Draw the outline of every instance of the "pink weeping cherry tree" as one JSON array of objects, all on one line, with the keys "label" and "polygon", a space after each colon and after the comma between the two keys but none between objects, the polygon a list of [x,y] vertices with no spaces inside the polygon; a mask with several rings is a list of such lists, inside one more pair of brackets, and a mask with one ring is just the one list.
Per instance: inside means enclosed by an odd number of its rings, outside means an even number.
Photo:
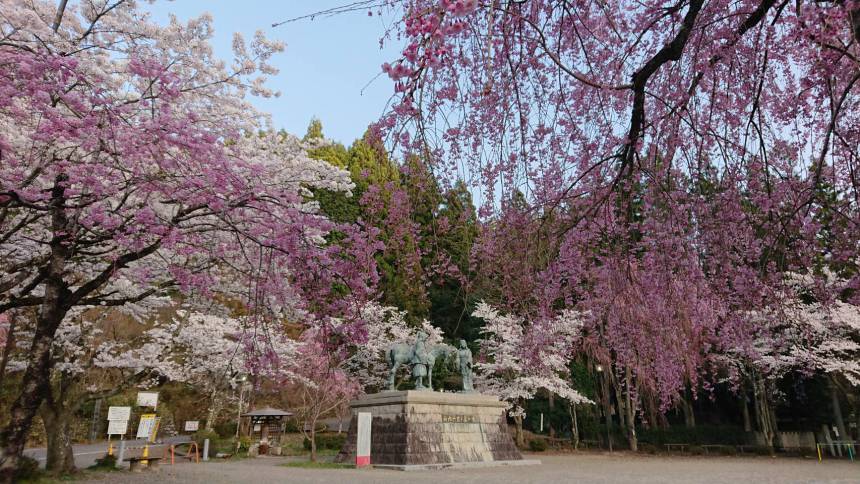
[{"label": "pink weeping cherry tree", "polygon": [[[467,176],[483,202],[482,213],[488,220],[477,250],[502,304],[528,319],[564,305],[591,312],[583,330],[582,350],[610,367],[630,409],[640,408],[644,397],[664,410],[677,403],[708,374],[714,375],[724,353],[740,351],[753,361],[762,331],[746,315],[783,305],[787,272],[817,276],[825,266],[844,272],[847,279],[840,297],[857,293],[856,253],[860,236],[860,129],[860,3],[773,0],[644,2],[475,0],[406,0],[387,3],[403,16],[392,32],[406,41],[401,57],[382,66],[395,85],[395,105],[377,126],[394,142],[429,155],[438,174]],[[763,339],[783,345],[778,332]]]}]

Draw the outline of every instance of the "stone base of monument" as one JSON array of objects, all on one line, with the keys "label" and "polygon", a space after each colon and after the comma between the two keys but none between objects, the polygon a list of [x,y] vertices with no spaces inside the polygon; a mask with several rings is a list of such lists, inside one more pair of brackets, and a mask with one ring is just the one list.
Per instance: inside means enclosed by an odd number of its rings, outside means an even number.
[{"label": "stone base of monument", "polygon": [[475,393],[444,393],[428,391],[387,391],[366,396],[351,402],[352,417],[346,441],[335,461],[343,463],[355,463],[356,452],[357,416],[359,412],[372,413],[370,462],[374,467],[404,470],[416,470],[440,468],[484,467],[498,465],[538,465],[541,461],[524,459],[509,434],[505,414],[505,405],[497,397]]}]

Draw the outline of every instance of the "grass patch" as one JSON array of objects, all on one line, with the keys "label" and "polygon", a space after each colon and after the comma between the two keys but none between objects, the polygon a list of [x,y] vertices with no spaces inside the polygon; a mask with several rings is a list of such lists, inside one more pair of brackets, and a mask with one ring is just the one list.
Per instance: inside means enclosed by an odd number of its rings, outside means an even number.
[{"label": "grass patch", "polygon": [[298,468],[327,469],[341,469],[354,468],[354,465],[340,463],[317,461],[318,462],[304,461],[296,461],[283,464],[281,465],[285,467]]}]

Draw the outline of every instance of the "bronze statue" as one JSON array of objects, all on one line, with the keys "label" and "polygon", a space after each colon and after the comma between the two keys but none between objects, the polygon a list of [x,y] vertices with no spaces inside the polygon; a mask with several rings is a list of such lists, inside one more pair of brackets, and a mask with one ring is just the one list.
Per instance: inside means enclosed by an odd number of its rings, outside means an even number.
[{"label": "bronze statue", "polygon": [[413,345],[402,343],[396,344],[390,347],[387,352],[387,358],[389,366],[389,374],[388,389],[392,391],[396,389],[396,374],[401,365],[411,365],[411,375],[415,383],[415,390],[432,390],[432,373],[435,362],[438,357],[454,354],[454,348],[444,344],[434,345],[428,347],[427,342],[428,335],[423,332],[419,332]]},{"label": "bronze statue", "polygon": [[463,392],[474,392],[472,369],[472,355],[471,351],[468,347],[466,341],[461,339],[459,343],[459,347],[457,355],[458,357],[458,365],[461,373],[462,379]]}]

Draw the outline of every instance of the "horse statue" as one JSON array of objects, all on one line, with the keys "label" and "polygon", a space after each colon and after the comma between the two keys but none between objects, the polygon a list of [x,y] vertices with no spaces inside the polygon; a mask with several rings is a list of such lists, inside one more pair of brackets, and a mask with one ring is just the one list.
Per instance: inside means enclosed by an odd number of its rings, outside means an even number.
[{"label": "horse statue", "polygon": [[[423,341],[420,337],[415,345],[404,343],[393,344],[388,350],[386,354],[389,367],[389,376],[388,387],[391,391],[395,390],[397,372],[401,365],[413,365],[411,374],[415,381],[415,388],[419,390],[432,389],[432,372],[436,359],[442,356],[447,357],[457,353],[457,349],[445,344],[432,345],[416,357],[416,347],[423,348]],[[427,387],[422,383],[425,375],[427,379]]]}]

